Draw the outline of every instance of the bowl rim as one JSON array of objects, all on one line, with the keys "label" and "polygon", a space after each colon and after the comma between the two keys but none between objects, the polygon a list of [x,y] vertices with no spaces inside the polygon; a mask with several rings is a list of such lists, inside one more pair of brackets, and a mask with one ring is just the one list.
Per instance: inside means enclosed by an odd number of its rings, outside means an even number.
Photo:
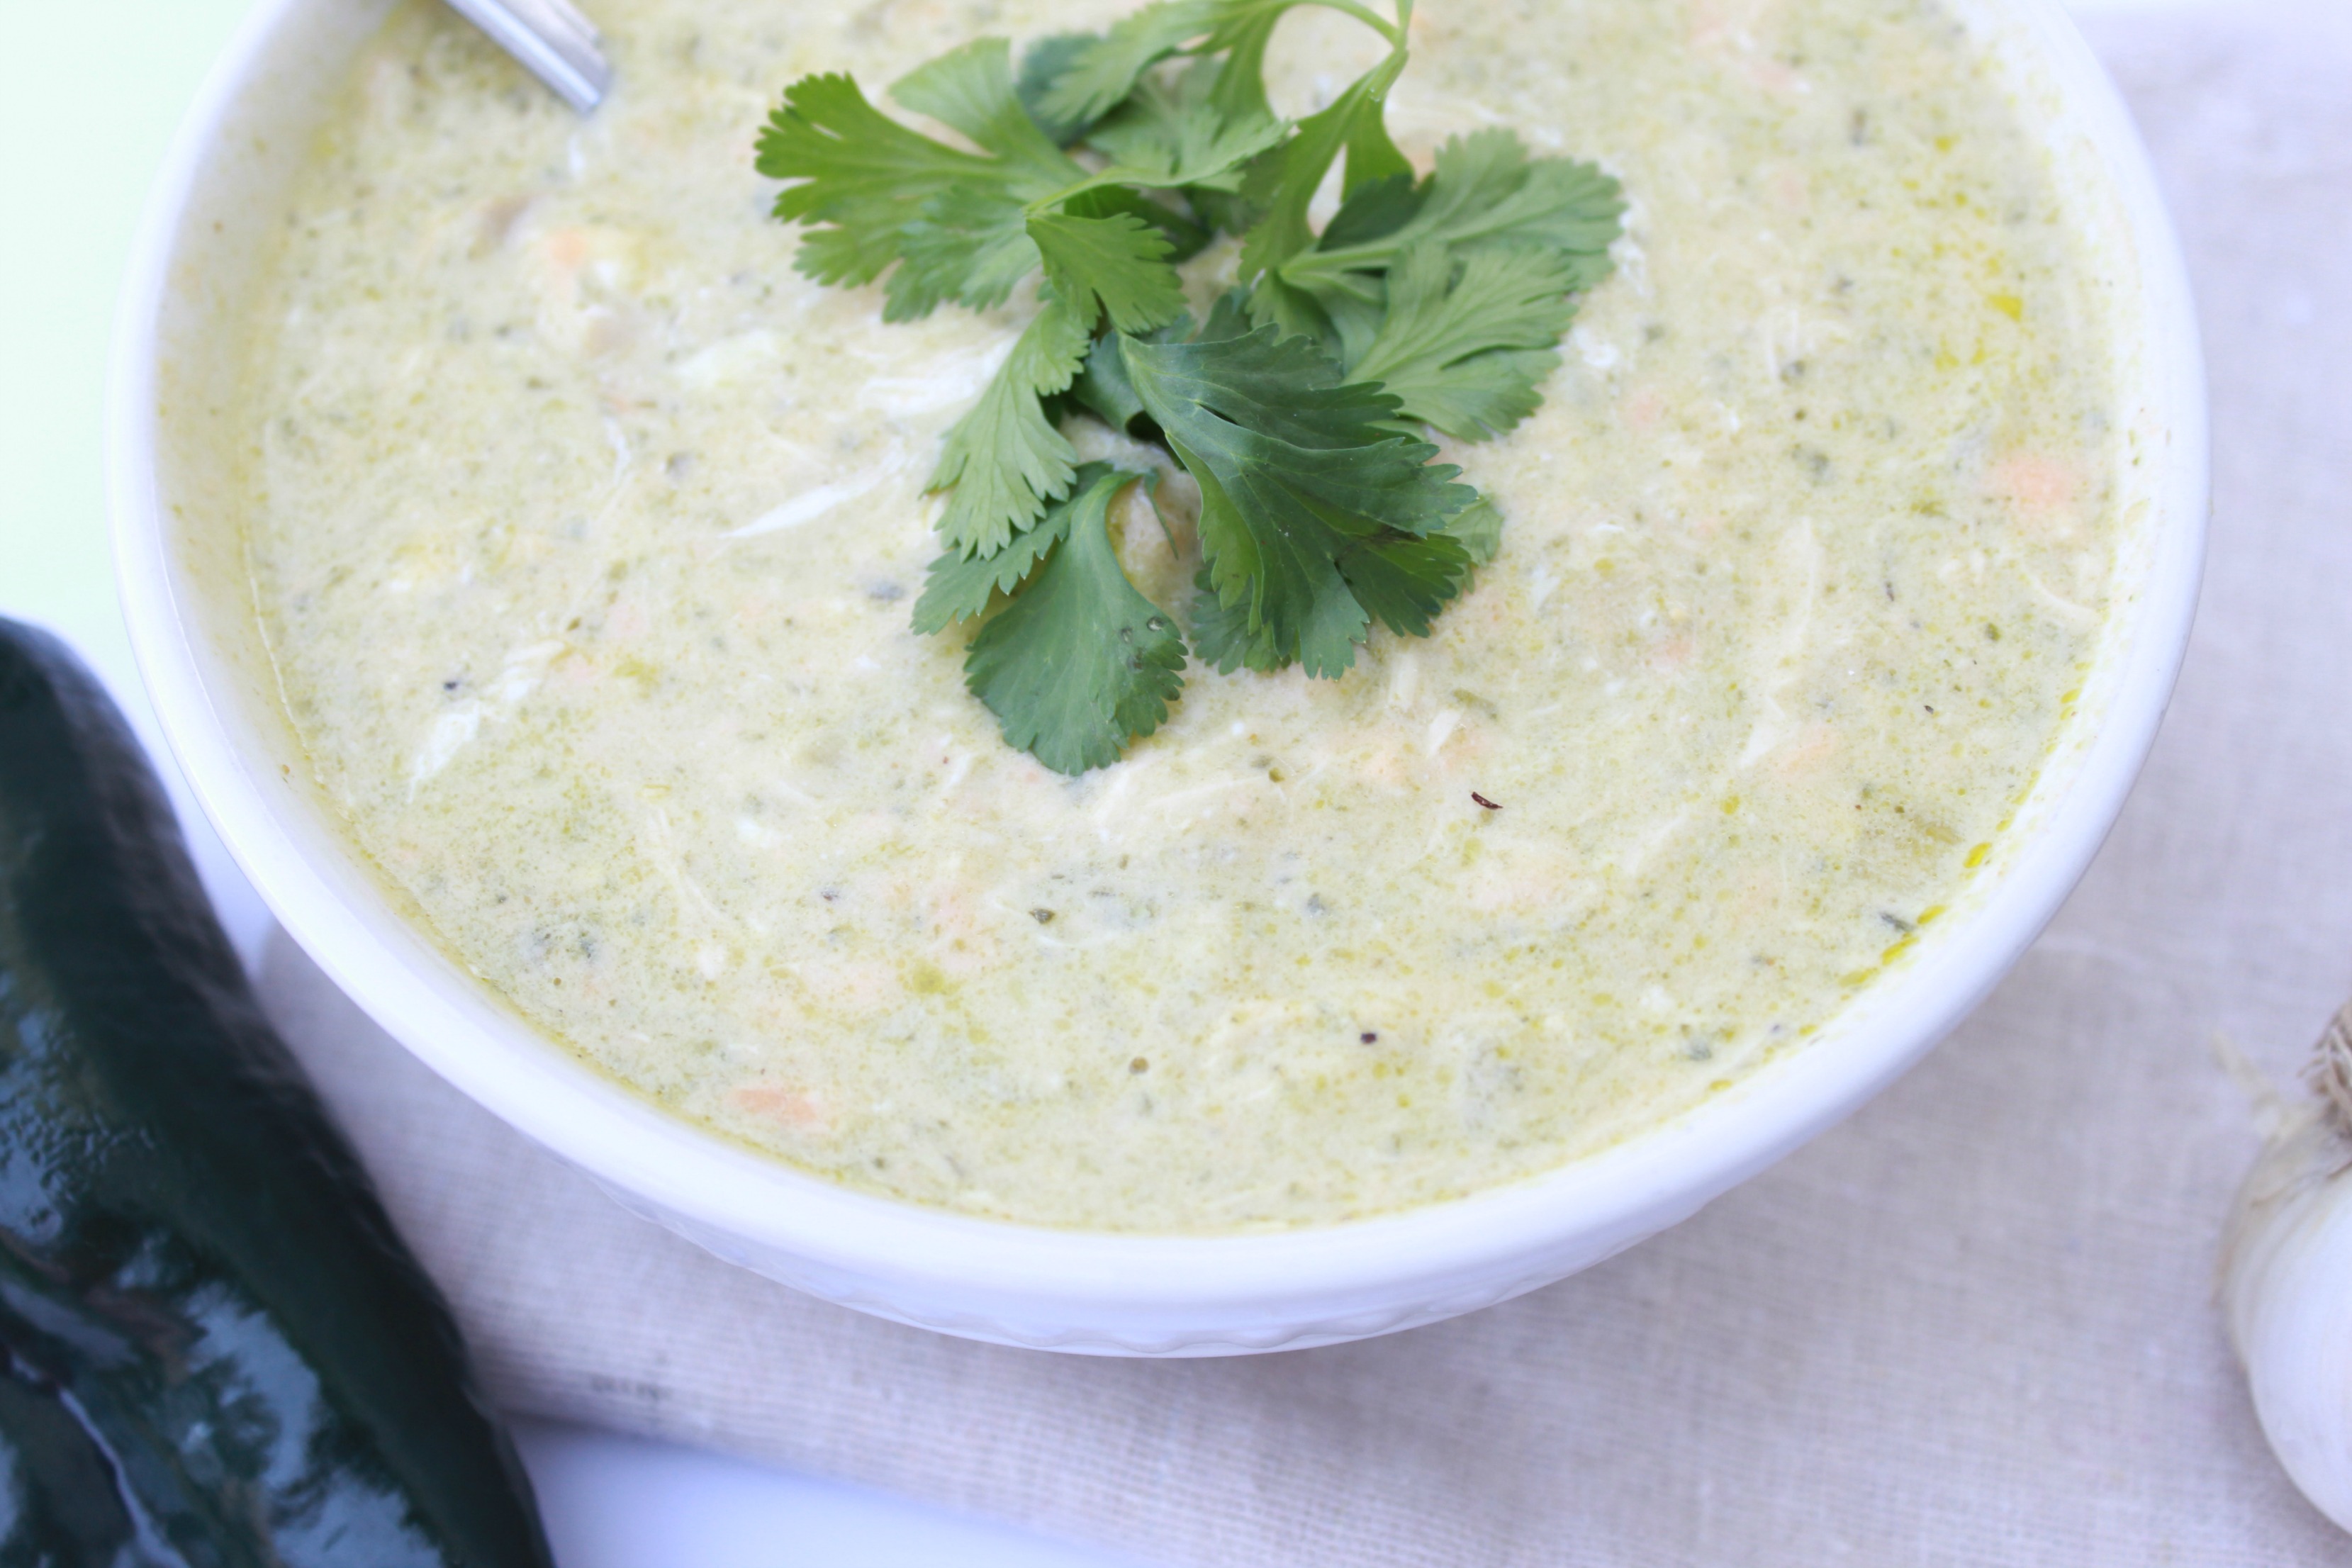
[{"label": "bowl rim", "polygon": [[2116,89],[2055,0],[1993,0],[2036,37],[2066,105],[2108,169],[2138,261],[2152,403],[2166,437],[2148,552],[2115,685],[2063,793],[1983,901],[1941,937],[1935,960],[1885,973],[1848,1004],[1821,1037],[1675,1118],[1565,1165],[1456,1198],[1342,1222],[1263,1232],[1172,1234],[1086,1231],[974,1216],[864,1193],[730,1143],[637,1097],[515,1017],[450,984],[457,970],[417,931],[404,946],[299,848],[215,702],[175,578],[157,468],[159,344],[181,233],[200,178],[266,49],[292,13],[319,0],[264,0],[247,14],[179,129],[143,214],[117,312],[105,417],[108,481],[117,584],[138,662],[164,731],[201,805],[277,919],[341,989],[436,1072],[507,1122],[596,1178],[714,1235],[781,1249],[848,1282],[826,1292],[861,1306],[856,1287],[979,1292],[1084,1312],[1122,1309],[1202,1318],[1330,1299],[1369,1300],[1515,1267],[1538,1284],[1675,1223],[1853,1112],[1924,1055],[1993,986],[2053,916],[2104,841],[2154,741],[2188,644],[2202,566],[2210,467],[2203,362],[2185,267],[2141,140]]}]

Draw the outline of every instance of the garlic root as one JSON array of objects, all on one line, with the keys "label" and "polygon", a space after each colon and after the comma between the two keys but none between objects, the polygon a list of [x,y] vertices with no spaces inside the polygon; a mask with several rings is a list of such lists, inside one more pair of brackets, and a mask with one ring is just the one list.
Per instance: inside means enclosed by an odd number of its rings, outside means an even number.
[{"label": "garlic root", "polygon": [[2307,1075],[2314,1095],[2288,1112],[2241,1187],[2222,1241],[2221,1299],[2230,1333],[2246,1372],[2258,1420],[2283,1467],[2310,1501],[2339,1527],[2352,1531],[2352,1004],[2346,1005],[2322,1037]]}]

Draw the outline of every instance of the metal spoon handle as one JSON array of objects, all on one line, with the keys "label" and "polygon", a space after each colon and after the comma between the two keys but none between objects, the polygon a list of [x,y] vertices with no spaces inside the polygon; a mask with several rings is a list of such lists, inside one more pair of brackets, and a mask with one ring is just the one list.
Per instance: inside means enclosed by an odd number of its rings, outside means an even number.
[{"label": "metal spoon handle", "polygon": [[609,89],[613,71],[598,47],[600,37],[593,26],[566,0],[447,0],[450,4],[578,111],[585,113],[594,109]]}]

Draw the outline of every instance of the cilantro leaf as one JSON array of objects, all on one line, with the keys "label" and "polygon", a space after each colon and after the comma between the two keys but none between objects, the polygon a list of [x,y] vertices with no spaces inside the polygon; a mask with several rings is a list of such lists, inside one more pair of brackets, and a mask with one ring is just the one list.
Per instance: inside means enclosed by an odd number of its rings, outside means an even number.
[{"label": "cilantro leaf", "polygon": [[900,256],[899,230],[930,199],[968,182],[993,183],[1001,174],[993,160],[934,142],[874,109],[846,75],[816,75],[794,82],[758,138],[756,166],[761,174],[791,183],[775,197],[774,216],[808,226],[793,265],[822,284],[868,284]]},{"label": "cilantro leaf", "polygon": [[1413,216],[1425,200],[1428,185],[1407,172],[1360,183],[1349,192],[1318,241],[1318,247],[1328,252],[1390,235]]},{"label": "cilantro leaf", "polygon": [[1087,176],[1030,118],[1014,89],[1007,44],[985,37],[933,60],[895,83],[892,95],[904,106],[950,125],[984,150],[976,154],[939,143],[875,110],[847,76],[814,76],[793,84],[759,140],[757,168],[787,184],[775,200],[775,216],[805,226],[795,268],[823,283],[870,283],[895,261],[905,263],[890,280],[885,320],[915,320],[948,299],[982,309],[1000,303],[1039,259],[1025,229],[1024,204],[1045,198]]},{"label": "cilantro leaf", "polygon": [[1300,122],[1293,136],[1253,164],[1242,195],[1264,213],[1244,238],[1241,258],[1242,276],[1252,279],[1314,246],[1316,236],[1308,222],[1308,207],[1328,170],[1344,151],[1348,157],[1343,184],[1350,191],[1368,182],[1411,173],[1411,166],[1387,136],[1382,120],[1385,97],[1407,62],[1407,52],[1401,40],[1381,63],[1350,84],[1329,107]]},{"label": "cilantro leaf", "polygon": [[1400,247],[1434,237],[1456,247],[1486,244],[1538,245],[1567,253],[1576,261],[1575,288],[1586,290],[1605,278],[1612,267],[1606,252],[1620,234],[1624,205],[1620,183],[1590,163],[1550,157],[1530,159],[1514,133],[1494,129],[1448,140],[1437,152],[1429,194],[1420,211],[1391,238]]},{"label": "cilantro leaf", "polygon": [[1022,334],[975,405],[950,429],[929,489],[952,489],[938,528],[950,548],[965,554],[989,554],[1003,548],[1014,532],[1028,529],[1051,500],[1066,492],[1076,467],[1076,450],[1046,417],[1040,399],[1066,389],[1081,365],[1089,342],[1090,321],[1067,301],[1052,295]]},{"label": "cilantro leaf", "polygon": [[[1591,165],[1559,159],[1532,159],[1509,132],[1486,132],[1449,141],[1438,153],[1433,175],[1416,184],[1407,173],[1356,182],[1320,238],[1272,265],[1252,286],[1253,315],[1329,342],[1351,367],[1365,359],[1380,333],[1395,331],[1397,270],[1412,252],[1442,248],[1458,259],[1488,250],[1545,253],[1558,259],[1562,293],[1588,289],[1606,277],[1623,205],[1615,182]],[[1550,371],[1550,362],[1510,357],[1549,352],[1554,336],[1496,351],[1449,377],[1458,395],[1433,414],[1424,406],[1407,410],[1457,436],[1505,429],[1533,407],[1531,387]],[[1359,372],[1368,379],[1391,380],[1377,369]]]},{"label": "cilantro leaf", "polygon": [[1227,290],[1213,302],[1209,315],[1190,340],[1196,342],[1220,342],[1246,336],[1253,328],[1247,311],[1247,291],[1235,288]]},{"label": "cilantro leaf", "polygon": [[1026,231],[1042,257],[1047,279],[1059,297],[1078,304],[1091,329],[1097,303],[1117,331],[1143,332],[1174,319],[1185,307],[1181,279],[1165,258],[1171,248],[1163,235],[1139,217],[1126,212],[1100,217],[1046,212],[1030,216]]},{"label": "cilantro leaf", "polygon": [[1227,606],[1214,586],[1205,565],[1195,576],[1195,590],[1189,618],[1193,650],[1203,661],[1225,675],[1241,667],[1266,674],[1283,668],[1286,661],[1276,649],[1272,626],[1262,623],[1254,633],[1251,628],[1249,608],[1244,602]]},{"label": "cilantro leaf", "polygon": [[1472,355],[1430,372],[1425,379],[1392,387],[1404,401],[1404,414],[1466,444],[1506,434],[1542,405],[1541,388],[1558,368],[1560,357],[1555,349],[1496,350]]},{"label": "cilantro leaf", "polygon": [[[1127,374],[1115,333],[1108,332],[1096,340],[1079,374],[1070,388],[1070,398],[1115,430],[1146,438],[1156,438]],[[1186,312],[1143,337],[1151,342],[1183,342],[1201,336],[1234,336],[1243,328],[1196,334],[1192,318]]]},{"label": "cilantro leaf", "polygon": [[1081,139],[1091,127],[1092,121],[1059,119],[1046,110],[1042,100],[1054,83],[1097,39],[1094,34],[1060,34],[1034,40],[1023,53],[1014,89],[1028,115],[1056,145],[1066,147]]},{"label": "cilantro leaf", "polygon": [[951,548],[936,558],[928,569],[926,585],[914,608],[911,626],[918,634],[936,634],[959,620],[978,617],[986,612],[997,594],[1010,595],[1066,531],[1068,499],[1055,503],[1041,519],[993,553],[968,556]]},{"label": "cilantro leaf", "polygon": [[1129,740],[1155,732],[1181,691],[1187,646],[1171,620],[1129,583],[1108,536],[1108,502],[1140,476],[1090,463],[1077,472],[1076,489],[1031,534],[1054,537],[1012,602],[974,636],[966,661],[967,687],[998,719],[1005,741],[1056,771],[1074,774],[1115,762]]},{"label": "cilantro leaf", "polygon": [[1368,109],[1353,116],[1346,131],[1343,195],[1368,183],[1412,174],[1412,166],[1391,139],[1385,125],[1384,110],[1387,92],[1407,59],[1406,50],[1401,41],[1391,57],[1396,69],[1392,74],[1385,65],[1367,76],[1376,83],[1368,89]]},{"label": "cilantro leaf", "polygon": [[1361,539],[1338,559],[1339,570],[1363,612],[1397,635],[1425,637],[1444,606],[1462,591],[1471,559],[1463,542],[1442,530],[1423,537],[1382,533]]},{"label": "cilantro leaf", "polygon": [[1097,339],[1070,390],[1071,398],[1114,430],[1132,434],[1133,422],[1144,415],[1143,407],[1129,381],[1117,343],[1117,334],[1108,334]]},{"label": "cilantro leaf", "polygon": [[1228,51],[1245,74],[1233,82],[1222,105],[1229,109],[1255,99],[1263,107],[1262,62],[1265,47],[1282,14],[1300,4],[1318,4],[1349,15],[1397,43],[1411,5],[1401,5],[1400,26],[1392,26],[1355,0],[1157,0],[1115,23],[1108,32],[1055,59],[1060,73],[1033,100],[1043,124],[1091,124],[1133,93],[1145,72],[1163,59],[1188,49],[1203,55]]},{"label": "cilantro leaf", "polygon": [[1159,0],[1120,19],[1106,33],[1068,52],[1056,77],[1034,100],[1045,123],[1091,124],[1129,96],[1144,72],[1195,38],[1213,31],[1234,7],[1230,0]]},{"label": "cilantro leaf", "polygon": [[1329,345],[1359,341],[1367,342],[1376,324],[1376,310],[1364,312],[1368,324],[1350,337],[1340,331],[1333,307],[1346,302],[1292,286],[1276,270],[1261,274],[1247,292],[1247,308],[1250,319],[1257,324],[1274,327],[1285,337],[1299,337]]},{"label": "cilantro leaf", "polygon": [[1401,400],[1401,411],[1465,442],[1508,430],[1540,403],[1538,385],[1558,365],[1557,343],[1574,316],[1572,261],[1556,250],[1520,247],[1475,249],[1459,263],[1443,246],[1425,243],[1408,251],[1387,276],[1387,312],[1368,349],[1349,367],[1351,376],[1379,383]]},{"label": "cilantro leaf", "polygon": [[[1462,251],[1492,244],[1539,247],[1565,253],[1570,263],[1570,287],[1580,291],[1597,285],[1612,269],[1607,251],[1619,234],[1623,205],[1619,183],[1589,163],[1557,158],[1530,158],[1514,132],[1494,129],[1448,140],[1436,153],[1433,174],[1416,189],[1413,210],[1399,223],[1373,222],[1373,213],[1342,214],[1318,245],[1280,258],[1283,280],[1310,292],[1359,283],[1348,275],[1389,268],[1404,251],[1433,242]],[[1382,192],[1381,219],[1391,217],[1402,203]]]},{"label": "cilantro leaf", "polygon": [[1307,216],[1309,205],[1333,163],[1346,154],[1343,189],[1350,193],[1411,182],[1411,167],[1384,130],[1384,97],[1408,58],[1401,40],[1381,64],[1349,86],[1329,108],[1300,123],[1296,135],[1252,164],[1241,195],[1259,214],[1244,238],[1240,270],[1254,280],[1248,302],[1252,318],[1283,331],[1358,350],[1370,340],[1380,310],[1373,290],[1359,289],[1361,298],[1349,299],[1344,289],[1296,284],[1282,263],[1317,244]]},{"label": "cilantro leaf", "polygon": [[[1400,635],[1428,636],[1431,622],[1466,581],[1467,566],[1492,559],[1492,541],[1475,536],[1499,531],[1499,518],[1482,499],[1448,521],[1443,532],[1423,538],[1391,534],[1363,542],[1342,556],[1339,568],[1360,606]],[[1226,605],[1218,594],[1208,567],[1196,575],[1191,626],[1195,652],[1223,674],[1239,668],[1271,673],[1292,661],[1282,652],[1271,622],[1252,629],[1246,604]],[[1456,532],[1468,519],[1473,534]],[[1481,542],[1486,545],[1486,554],[1477,553]]]},{"label": "cilantro leaf", "polygon": [[982,38],[923,64],[894,84],[890,95],[904,107],[948,124],[1003,161],[1002,173],[1018,194],[1034,200],[1082,178],[1085,173],[1042,130],[1021,101],[1015,87],[1007,41],[1000,38]]},{"label": "cilantro leaf", "polygon": [[1264,635],[1266,659],[1301,662],[1310,675],[1336,676],[1349,667],[1373,617],[1401,632],[1426,631],[1427,608],[1453,596],[1467,560],[1459,544],[1440,533],[1447,519],[1476,500],[1470,487],[1450,483],[1458,468],[1429,463],[1435,447],[1384,428],[1398,414],[1397,399],[1370,385],[1345,384],[1336,365],[1312,344],[1267,327],[1236,337],[1155,345],[1123,336],[1117,340],[1134,392],[1203,492],[1200,531],[1210,580],[1224,608],[1246,607],[1245,631],[1252,640]]},{"label": "cilantro leaf", "polygon": [[1132,94],[1087,134],[1087,144],[1109,156],[1118,171],[1133,173],[1139,183],[1168,189],[1209,185],[1224,192],[1239,192],[1242,166],[1280,140],[1286,127],[1264,104],[1261,84],[1254,103],[1245,93],[1232,106],[1218,101],[1229,80],[1262,81],[1255,69],[1223,59],[1205,58],[1196,62],[1171,83],[1150,75],[1139,81]]},{"label": "cilantro leaf", "polygon": [[1327,324],[1328,330],[1319,334],[1343,365],[1351,365],[1367,353],[1387,320],[1385,279],[1370,299],[1338,291],[1311,296],[1268,278],[1254,292],[1262,310],[1269,299],[1301,301],[1297,312]]},{"label": "cilantro leaf", "polygon": [[919,320],[944,300],[954,300],[978,310],[1003,305],[1015,286],[1040,265],[1040,252],[1029,232],[1024,205],[1001,187],[977,183],[953,188],[926,201],[899,232],[900,266],[886,280],[885,321]]},{"label": "cilantro leaf", "polygon": [[1061,210],[1081,216],[1102,217],[1126,213],[1155,227],[1171,247],[1168,258],[1173,264],[1197,254],[1214,236],[1169,203],[1151,199],[1138,189],[1122,184],[1097,184],[1069,196],[1061,204]]},{"label": "cilantro leaf", "polygon": [[[1367,351],[1386,316],[1388,287],[1385,270],[1343,268],[1327,275],[1307,274],[1303,284],[1286,281],[1288,274],[1303,271],[1307,263],[1302,259],[1259,279],[1256,288],[1259,313],[1279,321],[1290,331],[1310,331],[1335,345],[1343,364],[1351,364]],[[1410,172],[1362,182],[1348,195],[1307,257],[1386,237],[1412,218],[1427,198],[1428,182],[1416,183]]]},{"label": "cilantro leaf", "polygon": [[1030,231],[1026,205],[1085,178],[1085,173],[1039,128],[1017,95],[1006,41],[984,37],[919,66],[894,84],[891,94],[901,105],[950,125],[1000,159],[996,180],[965,182],[925,201],[900,234],[901,267],[889,278],[884,319],[895,321],[919,318],[948,299],[981,310],[1001,305],[1019,281],[1041,264],[1040,249]]},{"label": "cilantro leaf", "polygon": [[1460,543],[1473,564],[1481,566],[1490,563],[1499,552],[1502,522],[1501,515],[1490,501],[1483,497],[1448,521],[1444,531]]}]

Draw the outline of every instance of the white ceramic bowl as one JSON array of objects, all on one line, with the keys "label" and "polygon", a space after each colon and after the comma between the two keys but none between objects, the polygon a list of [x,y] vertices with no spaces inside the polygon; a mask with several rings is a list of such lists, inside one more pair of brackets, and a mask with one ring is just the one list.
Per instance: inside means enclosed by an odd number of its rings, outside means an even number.
[{"label": "white ceramic bowl", "polygon": [[344,835],[289,728],[252,614],[224,457],[247,437],[228,423],[237,312],[252,296],[286,185],[347,61],[390,0],[265,0],[243,28],[184,125],[150,207],[120,317],[110,408],[110,493],[120,585],[140,662],[179,761],[222,836],[287,930],[388,1031],[465,1093],[600,1181],[619,1201],[730,1259],[820,1297],[914,1324],[1003,1342],[1093,1353],[1210,1355],[1311,1345],[1381,1333],[1480,1308],[1584,1268],[1680,1220],[1848,1114],[1916,1060],[1983,995],[2052,916],[2104,838],[2153,739],[2188,639],[2208,503],[2202,369],[2184,271],[2140,142],[2109,81],[2053,0],[1962,0],[1961,13],[2007,64],[2021,101],[2043,123],[2076,224],[2095,248],[2118,351],[2127,442],[2118,606],[2072,725],[1995,857],[1909,959],[1869,988],[1810,1046],[1691,1112],[1608,1152],[1476,1196],[1375,1219],[1273,1235],[1195,1237],[1100,1235],[971,1219],[849,1191],[709,1137],[575,1061],[435,945]]}]

